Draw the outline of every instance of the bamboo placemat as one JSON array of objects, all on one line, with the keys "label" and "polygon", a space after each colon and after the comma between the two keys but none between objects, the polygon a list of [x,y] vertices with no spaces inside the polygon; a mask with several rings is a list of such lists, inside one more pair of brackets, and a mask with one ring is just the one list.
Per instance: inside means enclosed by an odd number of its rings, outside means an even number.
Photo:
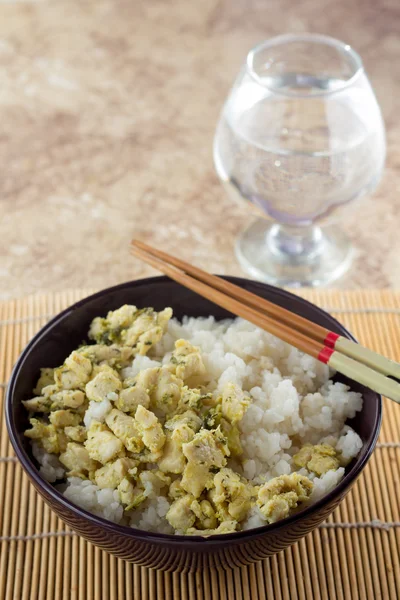
[{"label": "bamboo placemat", "polygon": [[[327,521],[293,547],[263,562],[233,571],[182,575],[158,572],[126,563],[101,551],[77,536],[48,509],[29,483],[13,454],[7,435],[2,410],[0,434],[0,599],[48,600],[70,598],[76,600],[136,599],[151,600],[171,599],[178,600],[234,599],[257,600],[267,598],[304,600],[317,599],[400,599],[400,407],[385,399],[383,425],[377,449],[360,479],[341,505]],[[334,291],[306,291],[301,294],[331,312],[351,330],[366,345],[399,360],[400,356],[400,292],[379,291],[338,292]],[[21,350],[36,331],[53,315],[73,302],[87,295],[89,291],[76,290],[67,292],[33,296],[0,304],[0,392],[3,397],[12,366]]]}]

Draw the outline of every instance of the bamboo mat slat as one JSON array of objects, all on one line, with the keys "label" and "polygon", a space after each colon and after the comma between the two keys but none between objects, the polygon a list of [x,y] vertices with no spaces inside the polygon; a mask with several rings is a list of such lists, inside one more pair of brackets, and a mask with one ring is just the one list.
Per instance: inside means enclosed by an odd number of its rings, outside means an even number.
[{"label": "bamboo mat slat", "polygon": [[[384,398],[384,420],[377,448],[367,467],[349,495],[325,523],[294,546],[271,558],[250,566],[223,573],[212,571],[184,575],[159,572],[133,565],[108,555],[76,535],[54,515],[35,492],[16,460],[7,436],[3,410],[0,411],[0,600],[22,599],[27,600],[67,599],[82,600],[166,599],[199,600],[213,599],[242,600],[276,599],[283,600],[342,599],[399,600],[400,593],[400,407]],[[382,353],[400,361],[400,292],[367,290],[361,291],[305,290],[300,294],[329,311],[351,330],[361,342]],[[3,398],[12,367],[21,350],[38,329],[52,316],[75,301],[89,294],[91,290],[70,290],[66,292],[37,295],[0,304],[0,404]]]}]

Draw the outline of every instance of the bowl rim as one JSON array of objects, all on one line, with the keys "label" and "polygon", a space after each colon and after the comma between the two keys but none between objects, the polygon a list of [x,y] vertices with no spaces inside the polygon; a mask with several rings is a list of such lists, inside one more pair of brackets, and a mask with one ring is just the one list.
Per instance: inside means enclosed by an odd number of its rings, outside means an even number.
[{"label": "bowl rim", "polygon": [[[371,441],[362,460],[354,465],[333,490],[316,502],[288,517],[277,522],[246,530],[206,537],[194,535],[185,535],[158,533],[118,524],[85,510],[67,499],[50,483],[40,476],[31,456],[27,453],[20,441],[15,425],[12,408],[15,384],[26,358],[45,334],[55,325],[69,314],[94,299],[128,287],[133,288],[151,284],[176,283],[166,276],[156,276],[126,282],[103,289],[76,302],[53,317],[32,337],[19,356],[13,368],[9,381],[5,398],[5,410],[6,424],[10,440],[17,457],[23,468],[34,483],[37,491],[41,490],[64,508],[96,525],[124,536],[147,542],[154,542],[164,544],[182,544],[188,549],[199,544],[220,545],[222,541],[240,543],[252,538],[275,532],[282,528],[286,528],[318,511],[334,500],[344,495],[359,476],[372,454],[379,435],[382,419],[382,396],[374,392],[378,404],[377,415],[371,435]],[[313,303],[286,290],[261,282],[241,277],[220,275],[224,279],[240,286],[249,283],[256,288],[271,290],[275,295],[298,302],[329,318],[348,339],[358,341],[344,326],[327,312]]]}]

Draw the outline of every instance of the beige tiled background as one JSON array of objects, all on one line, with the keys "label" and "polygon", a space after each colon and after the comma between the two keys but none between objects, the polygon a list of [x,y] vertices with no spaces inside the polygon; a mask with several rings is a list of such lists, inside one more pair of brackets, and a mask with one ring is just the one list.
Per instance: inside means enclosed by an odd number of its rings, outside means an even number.
[{"label": "beige tiled background", "polygon": [[36,291],[82,286],[98,288],[153,272],[128,255],[127,244],[136,235],[217,273],[241,273],[233,253],[234,238],[249,219],[245,208],[231,204],[217,179],[212,162],[212,141],[219,110],[248,49],[265,38],[283,32],[316,31],[344,39],[361,53],[384,113],[388,135],[388,160],[383,182],[373,197],[359,206],[343,225],[358,249],[354,267],[337,287],[396,287],[400,273],[398,219],[400,204],[400,128],[398,116],[400,36],[400,6],[397,0],[347,0],[203,0],[199,2],[152,0],[51,0],[40,2],[0,2],[0,300]]}]

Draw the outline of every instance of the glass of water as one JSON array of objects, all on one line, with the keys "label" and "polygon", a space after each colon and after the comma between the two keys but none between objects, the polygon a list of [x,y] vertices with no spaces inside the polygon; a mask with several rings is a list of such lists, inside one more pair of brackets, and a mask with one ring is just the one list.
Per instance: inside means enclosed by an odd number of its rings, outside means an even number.
[{"label": "glass of water", "polygon": [[243,269],[256,278],[281,286],[322,285],[342,275],[351,262],[352,251],[348,239],[335,224],[348,203],[372,191],[379,181],[383,170],[386,150],[384,126],[380,110],[359,56],[346,44],[326,36],[306,34],[279,36],[261,44],[251,51],[225,103],[215,137],[214,158],[218,175],[234,198],[248,203],[261,216],[245,230],[237,241],[236,252]]}]

